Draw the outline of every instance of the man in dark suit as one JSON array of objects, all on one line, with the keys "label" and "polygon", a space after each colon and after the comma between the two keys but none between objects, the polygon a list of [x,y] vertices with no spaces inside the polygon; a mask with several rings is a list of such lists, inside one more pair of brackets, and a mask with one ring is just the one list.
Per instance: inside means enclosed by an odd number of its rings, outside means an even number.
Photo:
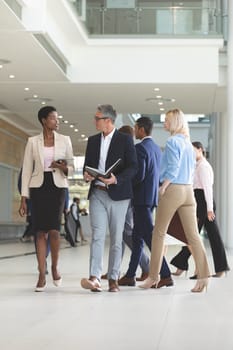
[{"label": "man in dark suit", "polygon": [[[133,197],[132,180],[137,171],[137,159],[134,144],[131,136],[119,132],[115,129],[114,122],[116,118],[116,113],[111,105],[99,105],[94,118],[96,125],[96,129],[101,132],[89,138],[86,151],[84,166],[84,180],[91,183],[88,197],[90,201],[90,219],[92,230],[92,238],[90,250],[90,265],[89,278],[83,278],[81,281],[81,287],[95,291],[101,291],[100,279],[102,272],[102,263],[103,259],[105,238],[107,227],[109,227],[110,237],[110,241],[108,269],[109,292],[117,292],[119,289],[117,281],[119,277],[121,261],[122,237],[125,221],[126,214],[130,201]],[[114,163],[121,158],[121,163],[108,179],[102,177],[94,178],[85,170],[85,166],[96,168],[102,172],[104,172]]]},{"label": "man in dark suit", "polygon": [[[152,139],[151,134],[153,126],[153,123],[149,117],[141,117],[136,121],[135,128],[135,138],[142,141],[135,146],[138,160],[138,170],[136,176],[133,181],[133,187],[134,197],[132,202],[134,213],[134,225],[132,237],[133,241],[133,247],[128,269],[126,275],[119,280],[119,285],[130,286],[135,286],[136,282],[136,271],[141,257],[144,241],[151,251],[151,245],[153,226],[152,213],[158,202],[159,176],[159,172],[161,156],[161,151],[159,147]],[[173,285],[170,270],[164,257],[163,260],[160,275],[161,275],[161,279],[157,288]]]}]

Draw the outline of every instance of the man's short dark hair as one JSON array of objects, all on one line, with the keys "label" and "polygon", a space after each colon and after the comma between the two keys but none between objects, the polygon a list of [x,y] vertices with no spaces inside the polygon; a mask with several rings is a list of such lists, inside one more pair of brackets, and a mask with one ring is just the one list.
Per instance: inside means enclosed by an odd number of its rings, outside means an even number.
[{"label": "man's short dark hair", "polygon": [[38,119],[39,121],[43,126],[42,119],[46,119],[50,113],[56,111],[56,108],[52,106],[44,106],[46,107],[42,107],[38,112]]},{"label": "man's short dark hair", "polygon": [[140,118],[136,120],[136,124],[137,124],[139,128],[143,127],[145,131],[146,135],[151,135],[153,126],[153,124],[152,120],[148,117],[140,117]]},{"label": "man's short dark hair", "polygon": [[111,105],[105,104],[102,105],[98,105],[97,110],[102,113],[104,117],[109,118],[111,119],[114,124],[117,115],[116,112]]}]

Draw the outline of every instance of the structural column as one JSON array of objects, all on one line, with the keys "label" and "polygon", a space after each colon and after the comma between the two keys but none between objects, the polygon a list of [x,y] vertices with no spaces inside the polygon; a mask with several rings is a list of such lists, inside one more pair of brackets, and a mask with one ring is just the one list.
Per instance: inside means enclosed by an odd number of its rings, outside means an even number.
[{"label": "structural column", "polygon": [[212,131],[213,139],[212,145],[211,164],[213,165],[215,178],[214,185],[214,195],[216,202],[217,209],[216,213],[218,222],[220,227],[221,236],[226,246],[228,246],[228,224],[227,220],[228,214],[228,171],[227,167],[228,161],[228,133],[227,128],[228,120],[228,116],[227,111],[223,113],[219,113],[213,114],[213,126]]},{"label": "structural column", "polygon": [[227,231],[226,242],[226,246],[233,249],[233,97],[232,99],[233,93],[233,1],[228,1],[228,70],[227,79],[228,83],[227,96],[227,118],[226,122],[227,130],[227,162],[226,166],[227,174],[227,194],[226,192],[227,200],[227,215],[226,220],[227,224],[226,227]]},{"label": "structural column", "polygon": [[232,100],[233,92],[233,66],[232,62],[233,58],[233,23],[232,19],[233,13],[233,1],[228,1],[229,7],[227,10],[227,1],[223,1],[223,9],[224,21],[226,24],[226,15],[228,12],[228,30],[224,30],[226,40],[228,36],[227,55],[228,59],[227,72],[227,104],[225,112],[213,114],[212,127],[212,136],[215,140],[211,144],[211,164],[213,165],[215,176],[215,197],[217,205],[217,218],[220,225],[222,238],[227,248],[233,249],[233,98]]}]

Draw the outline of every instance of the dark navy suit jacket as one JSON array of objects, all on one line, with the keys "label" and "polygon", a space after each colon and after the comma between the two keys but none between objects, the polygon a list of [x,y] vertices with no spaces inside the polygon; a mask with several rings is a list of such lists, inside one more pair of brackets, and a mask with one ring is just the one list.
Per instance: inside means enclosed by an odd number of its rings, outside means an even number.
[{"label": "dark navy suit jacket", "polygon": [[[108,189],[108,194],[112,200],[116,200],[131,199],[133,196],[132,181],[137,171],[137,158],[135,149],[132,137],[126,134],[119,132],[115,129],[109,148],[106,160],[105,171],[120,158],[122,161],[120,165],[114,173],[117,179],[117,185],[110,185]],[[84,166],[87,165],[91,167],[98,168],[99,161],[100,155],[101,137],[101,133],[100,133],[93,136],[89,137],[86,150]],[[93,188],[94,181],[92,181],[89,192],[88,199]]]},{"label": "dark navy suit jacket", "polygon": [[157,206],[158,202],[158,195],[159,177],[161,157],[162,153],[159,146],[150,138],[146,138],[141,142],[135,145],[137,155],[138,163],[138,171],[135,178],[133,182],[134,188],[133,187],[134,194],[133,205],[141,205],[153,207]]}]

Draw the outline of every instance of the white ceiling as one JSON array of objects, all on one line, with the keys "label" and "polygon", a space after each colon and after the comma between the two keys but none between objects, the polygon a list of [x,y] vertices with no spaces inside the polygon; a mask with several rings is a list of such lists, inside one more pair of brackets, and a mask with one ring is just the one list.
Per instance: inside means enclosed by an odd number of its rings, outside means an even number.
[{"label": "white ceiling", "polygon": [[[0,0],[0,59],[8,59],[11,63],[3,66],[0,70],[0,116],[19,126],[30,134],[34,134],[40,132],[40,126],[37,120],[37,110],[43,106],[38,102],[28,102],[24,100],[36,94],[41,98],[48,98],[52,101],[48,103],[57,108],[58,112],[78,128],[80,132],[76,133],[70,127],[61,123],[60,132],[71,136],[76,156],[84,153],[86,143],[82,141],[81,133],[87,136],[95,133],[93,118],[97,105],[101,103],[111,103],[119,113],[135,113],[158,114],[157,105],[153,102],[146,102],[146,99],[152,97],[151,92],[155,85],[143,83],[127,84],[85,84],[71,83],[63,72],[34,37],[31,33],[26,31],[12,12],[6,7],[4,2]],[[224,110],[226,103],[226,88],[212,84],[166,84],[158,86],[163,95],[175,98],[177,106],[181,107],[187,114],[196,113],[207,114]],[[9,74],[15,74],[14,80],[9,78]],[[29,91],[24,91],[24,87],[30,87]],[[165,109],[170,107],[165,105]]]}]

